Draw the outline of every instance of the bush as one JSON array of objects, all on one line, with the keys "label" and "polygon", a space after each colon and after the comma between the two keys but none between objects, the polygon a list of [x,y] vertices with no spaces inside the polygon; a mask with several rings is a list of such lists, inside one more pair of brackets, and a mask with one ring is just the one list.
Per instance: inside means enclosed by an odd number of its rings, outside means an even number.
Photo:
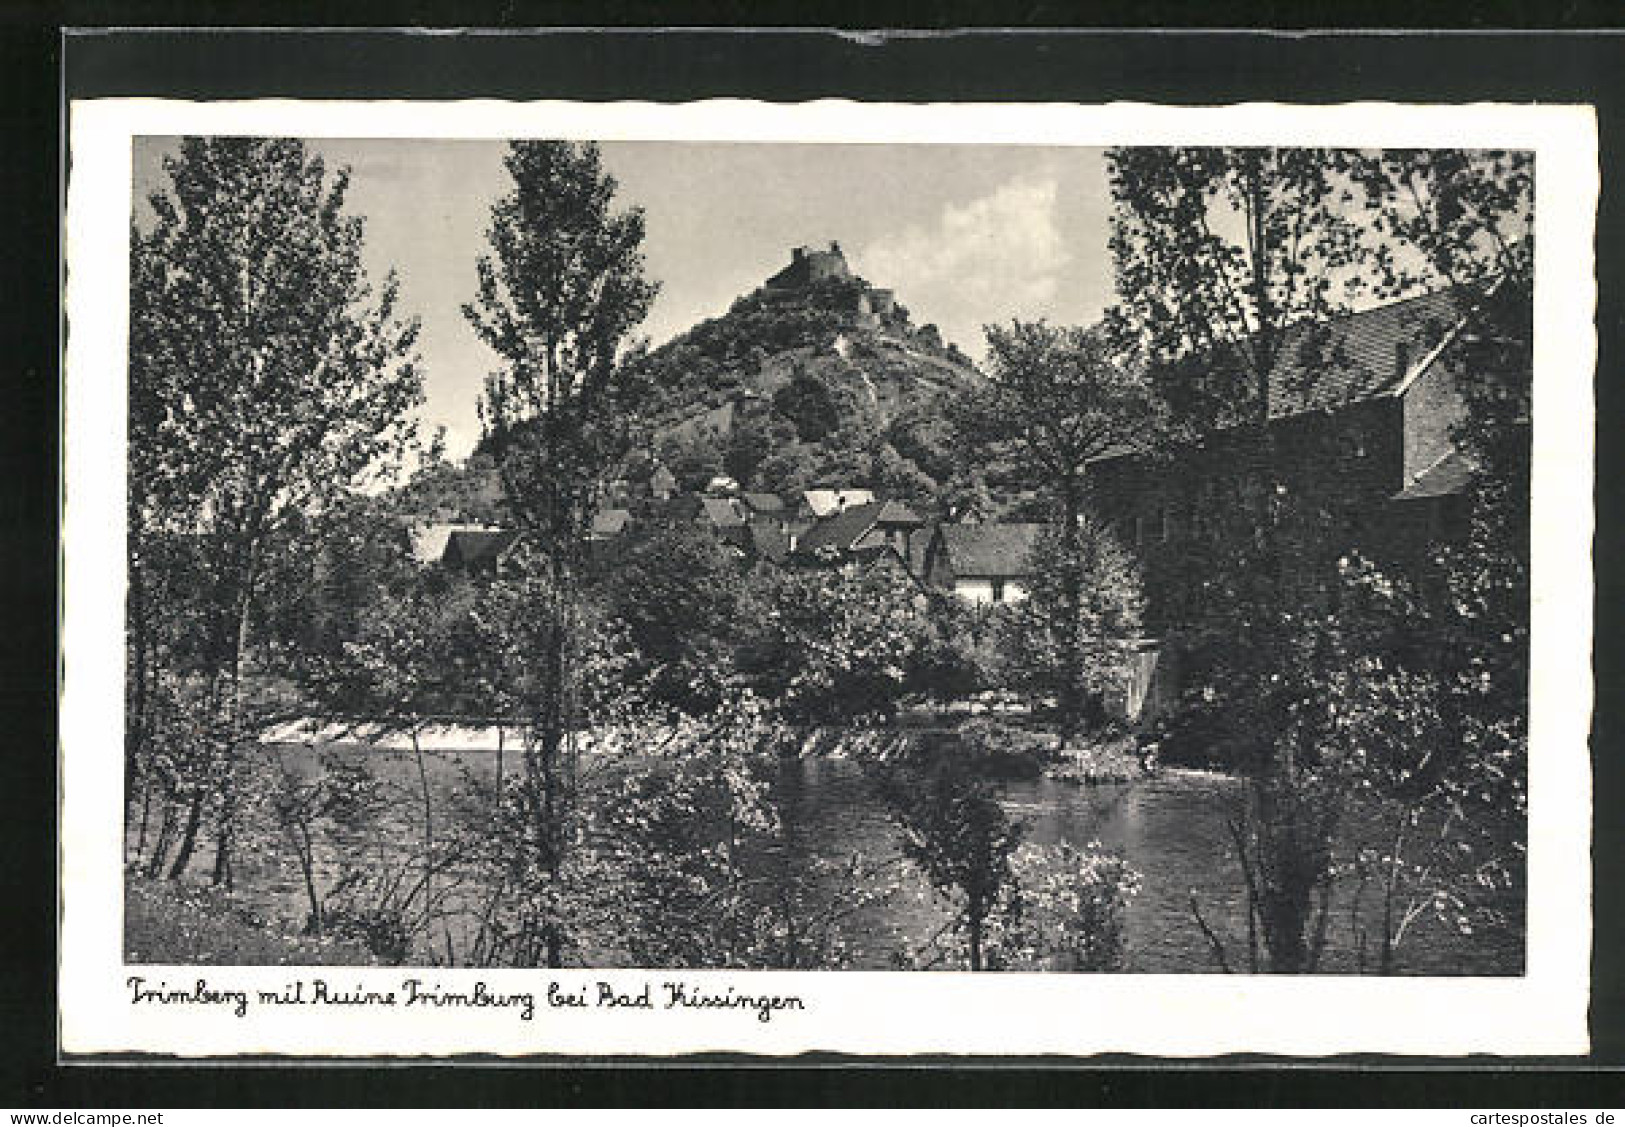
[{"label": "bush", "polygon": [[1010,860],[1014,878],[1012,893],[990,920],[987,959],[990,970],[1115,971],[1124,969],[1124,922],[1128,901],[1140,891],[1140,876],[1117,854],[1104,850],[1097,841],[1081,849],[1065,843],[1044,847],[1024,844]]}]

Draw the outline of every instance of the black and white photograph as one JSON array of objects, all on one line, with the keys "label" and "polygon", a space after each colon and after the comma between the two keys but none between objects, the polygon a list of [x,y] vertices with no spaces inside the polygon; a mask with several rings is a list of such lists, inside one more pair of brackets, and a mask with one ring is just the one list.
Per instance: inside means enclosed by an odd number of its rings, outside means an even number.
[{"label": "black and white photograph", "polygon": [[[1102,144],[639,138],[545,127],[508,137],[150,130],[128,140],[127,331],[120,337],[122,530],[114,543],[122,755],[101,747],[95,772],[122,787],[97,840],[119,842],[110,891],[124,1010],[184,1017],[210,1007],[219,968],[266,968],[332,998],[387,981],[405,1011],[495,1017],[578,989],[581,1006],[743,1011],[738,1029],[790,1026],[816,999],[777,972],[916,972],[920,990],[967,974],[1024,984],[1270,980],[1524,983],[1532,972],[1531,746],[1536,585],[1538,510],[1536,292],[1547,293],[1536,190],[1550,171],[1523,131],[1506,144],[1260,143],[1245,133]],[[1541,798],[1584,827],[1590,807],[1549,787]]]}]

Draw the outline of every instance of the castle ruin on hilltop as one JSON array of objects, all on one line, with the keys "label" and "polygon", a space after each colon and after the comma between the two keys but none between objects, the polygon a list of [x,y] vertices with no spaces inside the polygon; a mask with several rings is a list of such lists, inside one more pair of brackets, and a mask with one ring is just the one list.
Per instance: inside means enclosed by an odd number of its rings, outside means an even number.
[{"label": "castle ruin on hilltop", "polygon": [[[790,263],[766,281],[767,288],[777,290],[798,290],[831,280],[852,281],[854,277],[838,242],[831,241],[826,250],[804,245],[792,248]],[[896,308],[893,290],[870,287],[866,286],[859,292],[853,314],[856,328],[877,329],[893,318]]]}]

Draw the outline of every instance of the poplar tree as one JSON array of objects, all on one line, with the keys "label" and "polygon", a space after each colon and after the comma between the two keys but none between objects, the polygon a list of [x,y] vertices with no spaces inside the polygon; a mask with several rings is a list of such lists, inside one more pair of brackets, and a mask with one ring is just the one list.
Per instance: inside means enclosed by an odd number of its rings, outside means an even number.
[{"label": "poplar tree", "polygon": [[[415,349],[418,323],[397,317],[398,284],[392,271],[376,290],[363,263],[364,220],[345,211],[348,171],[329,172],[297,139],[186,137],[162,165],[170,183],[150,196],[151,229],[132,231],[130,354],[130,616],[140,675],[130,694],[137,709],[159,660],[175,665],[179,647],[160,645],[161,627],[184,621],[190,660],[168,672],[197,684],[196,705],[209,719],[208,779],[188,779],[170,876],[186,872],[212,799],[216,826],[215,881],[230,883],[232,838],[241,800],[238,750],[253,736],[251,708],[244,684],[251,611],[264,592],[269,555],[290,518],[317,516],[366,475],[399,454],[415,432],[410,413],[423,397]],[[156,606],[144,594],[177,555],[189,560],[185,588],[165,588],[183,604]],[[155,855],[150,868],[157,873],[166,859]]]},{"label": "poplar tree", "polygon": [[[641,209],[614,210],[616,181],[604,170],[597,145],[562,141],[512,141],[504,162],[513,187],[493,205],[487,236],[491,253],[478,261],[478,292],[463,314],[502,364],[488,379],[481,408],[490,448],[498,462],[510,510],[519,526],[533,578],[528,636],[536,639],[537,674],[524,704],[529,714],[523,794],[534,871],[554,887],[561,883],[573,834],[575,787],[574,733],[582,721],[576,691],[581,644],[578,592],[586,561],[587,535],[605,474],[628,450],[643,387],[627,345],[658,290],[643,274]],[[568,936],[558,914],[544,922],[546,965],[560,966]]]}]

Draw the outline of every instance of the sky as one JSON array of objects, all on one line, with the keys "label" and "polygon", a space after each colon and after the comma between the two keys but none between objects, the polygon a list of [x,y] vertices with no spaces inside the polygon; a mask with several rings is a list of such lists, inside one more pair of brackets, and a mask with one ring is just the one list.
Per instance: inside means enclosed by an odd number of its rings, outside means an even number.
[{"label": "sky", "polygon": [[[892,288],[918,324],[932,323],[974,358],[983,356],[983,324],[1018,318],[1087,325],[1111,302],[1112,282],[1107,246],[1109,203],[1101,149],[978,145],[859,145],[660,142],[603,144],[604,166],[619,182],[618,203],[644,208],[646,273],[662,287],[641,332],[658,345],[704,318],[717,316],[786,263],[793,246],[839,241],[852,269],[876,286]],[[460,307],[473,296],[492,203],[508,189],[501,142],[379,139],[309,141],[330,166],[351,168],[348,211],[366,217],[368,267],[380,278],[392,267],[400,277],[403,312],[421,318],[426,428],[446,427],[448,454],[465,455],[480,436],[476,406],[486,374],[497,362],[464,321]],[[160,164],[173,139],[138,138],[133,152],[136,199],[167,183]]]}]

